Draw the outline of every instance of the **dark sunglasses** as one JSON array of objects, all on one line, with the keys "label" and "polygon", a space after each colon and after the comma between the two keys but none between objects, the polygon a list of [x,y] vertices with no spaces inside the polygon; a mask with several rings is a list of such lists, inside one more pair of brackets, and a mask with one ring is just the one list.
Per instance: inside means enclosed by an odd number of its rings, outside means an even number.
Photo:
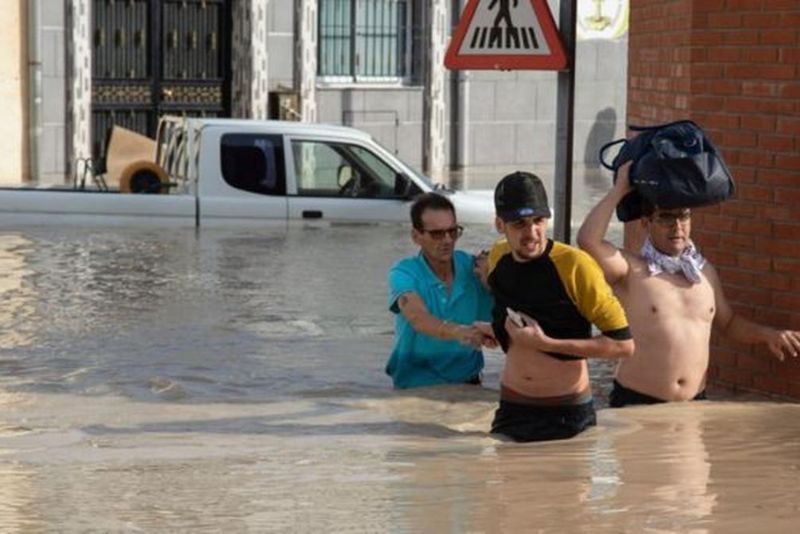
[{"label": "dark sunglasses", "polygon": [[665,227],[670,227],[677,223],[685,223],[691,219],[691,211],[687,210],[679,213],[659,213],[650,218],[658,224]]},{"label": "dark sunglasses", "polygon": [[458,239],[463,233],[464,229],[461,225],[458,225],[453,227],[445,229],[437,229],[433,230],[423,229],[418,230],[423,233],[428,233],[432,239],[437,240],[442,240],[447,235],[454,240]]}]

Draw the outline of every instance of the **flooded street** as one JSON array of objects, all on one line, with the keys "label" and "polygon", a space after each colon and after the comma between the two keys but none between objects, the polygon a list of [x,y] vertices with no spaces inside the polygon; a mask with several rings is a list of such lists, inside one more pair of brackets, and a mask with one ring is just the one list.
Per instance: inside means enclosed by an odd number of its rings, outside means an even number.
[{"label": "flooded street", "polygon": [[[392,319],[386,303],[386,271],[395,260],[414,251],[407,226],[338,225],[257,230],[123,229],[39,227],[0,231],[0,475],[0,523],[3,531],[382,532],[790,532],[800,517],[800,405],[725,401],[600,411],[598,427],[568,442],[523,445],[501,442],[486,434],[496,402],[502,353],[488,351],[484,388],[464,386],[394,392],[383,370],[392,342]],[[476,251],[490,244],[496,233],[488,227],[467,229],[460,247]],[[593,364],[595,395],[603,407],[610,384],[611,367]]]}]

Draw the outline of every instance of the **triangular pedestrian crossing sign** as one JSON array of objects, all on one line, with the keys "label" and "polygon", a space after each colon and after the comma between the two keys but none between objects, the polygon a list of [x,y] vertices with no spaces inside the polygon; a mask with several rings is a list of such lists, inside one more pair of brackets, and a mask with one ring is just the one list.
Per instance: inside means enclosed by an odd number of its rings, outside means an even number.
[{"label": "triangular pedestrian crossing sign", "polygon": [[560,35],[551,14],[546,0],[471,0],[466,6],[452,37],[445,59],[445,66],[450,69],[551,70],[564,70],[567,65],[567,57]]}]

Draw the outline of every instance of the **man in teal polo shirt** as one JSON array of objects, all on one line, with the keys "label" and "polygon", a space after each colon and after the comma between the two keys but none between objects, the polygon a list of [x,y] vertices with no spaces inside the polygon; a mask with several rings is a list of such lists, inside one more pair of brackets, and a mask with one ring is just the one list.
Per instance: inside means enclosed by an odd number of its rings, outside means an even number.
[{"label": "man in teal polo shirt", "polygon": [[455,244],[464,229],[457,224],[454,206],[445,196],[434,193],[420,195],[411,207],[412,239],[421,248],[418,255],[399,260],[389,272],[389,308],[395,315],[395,345],[385,371],[392,377],[395,388],[406,388],[447,384],[480,384],[480,374],[484,363],[481,345],[494,346],[494,340],[484,336],[472,323],[491,320],[492,298],[476,272],[485,260],[483,256],[477,258],[463,251],[455,249]]}]

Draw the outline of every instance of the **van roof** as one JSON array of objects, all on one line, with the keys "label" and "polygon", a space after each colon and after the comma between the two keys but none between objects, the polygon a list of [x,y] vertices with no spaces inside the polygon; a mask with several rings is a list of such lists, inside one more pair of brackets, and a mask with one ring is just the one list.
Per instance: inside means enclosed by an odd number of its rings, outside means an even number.
[{"label": "van roof", "polygon": [[367,139],[371,138],[370,134],[354,128],[329,124],[305,123],[290,121],[245,119],[229,118],[187,118],[185,120],[189,128],[201,130],[206,127],[229,127],[248,130],[272,131],[276,133],[322,135],[327,134],[362,139]]}]

